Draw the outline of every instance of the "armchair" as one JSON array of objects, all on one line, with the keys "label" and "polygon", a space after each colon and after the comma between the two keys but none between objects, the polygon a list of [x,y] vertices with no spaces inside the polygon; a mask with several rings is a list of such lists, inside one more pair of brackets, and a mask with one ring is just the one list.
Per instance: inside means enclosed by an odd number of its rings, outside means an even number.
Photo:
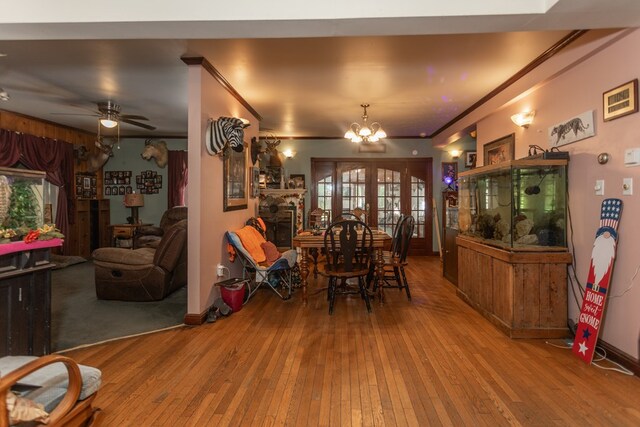
[{"label": "armchair", "polygon": [[141,248],[133,250],[121,248],[98,248],[92,254],[95,267],[95,278],[96,292],[98,299],[133,301],[154,301],[161,300],[187,283],[187,220],[183,220],[168,228],[162,237],[156,249],[150,248]]},{"label": "armchair", "polygon": [[156,248],[158,245],[163,235],[169,227],[182,220],[186,220],[187,218],[188,211],[186,206],[176,206],[165,211],[161,219],[159,226],[142,226],[137,228],[133,248],[142,248],[147,247]]},{"label": "armchair", "polygon": [[0,369],[3,375],[0,379],[0,427],[9,426],[9,420],[7,404],[7,394],[12,389],[16,389],[18,383],[22,389],[19,396],[43,406],[45,411],[49,413],[49,426],[86,425],[92,425],[99,410],[91,407],[101,383],[101,373],[98,369],[77,364],[70,358],[60,355],[48,355],[43,357],[25,356],[8,356],[0,358]]}]

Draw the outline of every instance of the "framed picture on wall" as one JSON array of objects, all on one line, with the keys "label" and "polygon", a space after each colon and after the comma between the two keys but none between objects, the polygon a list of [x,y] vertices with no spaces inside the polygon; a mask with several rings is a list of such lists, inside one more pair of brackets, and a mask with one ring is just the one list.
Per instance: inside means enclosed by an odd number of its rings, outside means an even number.
[{"label": "framed picture on wall", "polygon": [[305,187],[305,175],[303,174],[290,174],[290,179],[293,183],[293,188],[300,189],[304,189]]},{"label": "framed picture on wall", "polygon": [[514,133],[510,134],[488,143],[483,146],[484,154],[484,165],[491,165],[500,163],[514,159],[515,137]]},{"label": "framed picture on wall", "polygon": [[[239,153],[227,147],[224,155],[223,174],[223,211],[228,211],[242,209],[246,209],[248,205],[248,150],[244,150]],[[155,192],[159,191],[156,188]]]},{"label": "framed picture on wall", "polygon": [[638,111],[638,104],[637,100],[638,96],[638,78],[608,91],[603,94],[603,117],[604,121],[610,121],[626,115],[634,113]]},{"label": "framed picture on wall", "polygon": [[251,197],[254,198],[258,197],[260,188],[260,172],[259,168],[254,166],[255,167],[251,167]]},{"label": "framed picture on wall", "polygon": [[469,150],[463,153],[465,161],[465,167],[470,168],[474,168],[476,165],[477,152],[474,149],[473,151]]}]

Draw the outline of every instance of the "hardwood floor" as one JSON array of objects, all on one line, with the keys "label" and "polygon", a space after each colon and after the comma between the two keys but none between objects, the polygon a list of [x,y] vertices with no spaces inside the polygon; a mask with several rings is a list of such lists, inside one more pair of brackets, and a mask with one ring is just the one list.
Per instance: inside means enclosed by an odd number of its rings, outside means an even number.
[{"label": "hardwood floor", "polygon": [[566,350],[545,344],[545,340],[510,340],[454,295],[455,287],[442,278],[438,257],[413,257],[407,272],[413,298],[409,303],[404,293],[387,289],[387,304],[381,307],[376,300],[369,315],[359,296],[337,296],[334,316],[329,316],[325,293],[312,296],[308,307],[303,309],[299,290],[290,301],[282,301],[269,290],[260,290],[241,311],[212,324],[181,328],[82,349],[66,353],[81,363],[97,367],[103,371],[103,383],[95,403],[104,411],[101,426],[299,425],[364,426],[511,425],[640,425],[640,379],[586,365]]}]

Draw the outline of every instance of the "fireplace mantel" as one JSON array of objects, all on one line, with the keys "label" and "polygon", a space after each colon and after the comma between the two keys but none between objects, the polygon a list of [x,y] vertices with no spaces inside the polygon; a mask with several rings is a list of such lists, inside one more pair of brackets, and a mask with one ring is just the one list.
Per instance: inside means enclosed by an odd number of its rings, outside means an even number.
[{"label": "fireplace mantel", "polygon": [[304,197],[307,191],[306,189],[272,189],[266,188],[268,189],[260,189],[260,198],[263,199],[269,195],[281,197],[286,199],[289,198],[297,198]]}]

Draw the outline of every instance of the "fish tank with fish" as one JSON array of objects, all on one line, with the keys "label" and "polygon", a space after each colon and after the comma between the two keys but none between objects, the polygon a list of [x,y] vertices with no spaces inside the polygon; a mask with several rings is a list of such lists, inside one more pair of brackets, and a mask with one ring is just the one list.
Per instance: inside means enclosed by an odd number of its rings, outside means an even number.
[{"label": "fish tank with fish", "polygon": [[50,191],[52,186],[45,180],[45,172],[24,169],[0,167],[0,229],[36,229],[43,226],[45,219],[45,193]]},{"label": "fish tank with fish", "polygon": [[458,217],[459,237],[468,238],[486,244],[513,251],[567,251],[567,176],[568,160],[528,160],[515,160],[477,168],[459,174],[459,204]]}]

